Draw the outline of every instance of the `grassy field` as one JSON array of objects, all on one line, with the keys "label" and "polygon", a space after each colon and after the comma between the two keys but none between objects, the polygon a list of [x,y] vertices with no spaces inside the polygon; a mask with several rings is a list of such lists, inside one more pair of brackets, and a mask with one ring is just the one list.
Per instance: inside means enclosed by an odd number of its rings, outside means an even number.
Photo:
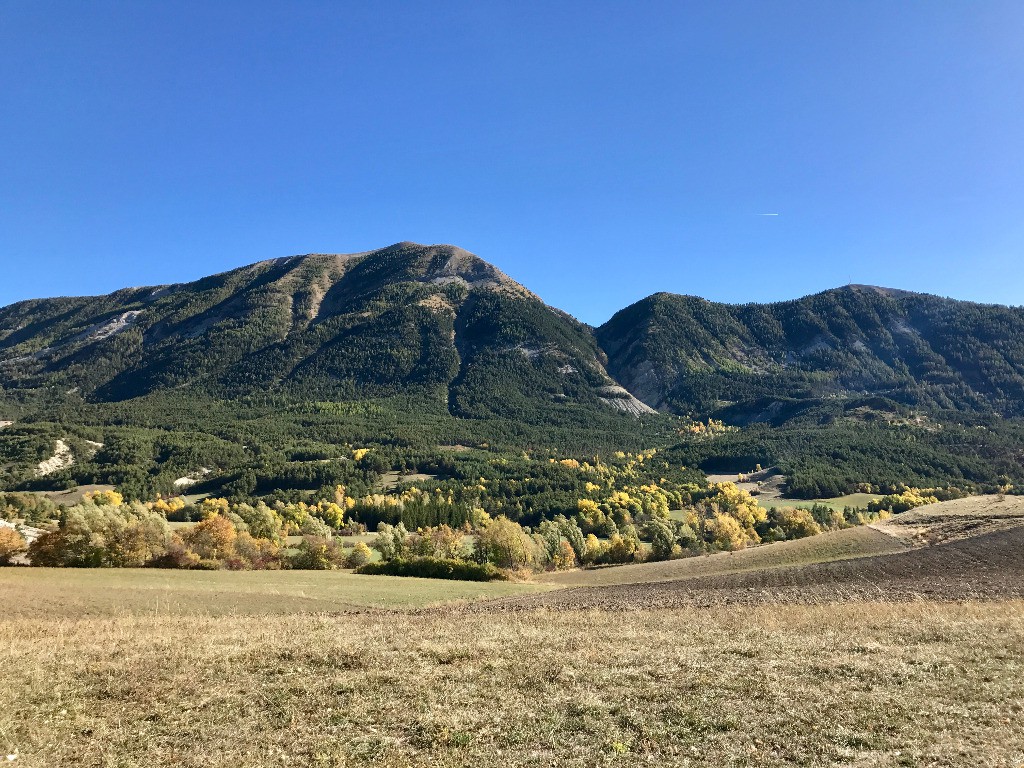
[{"label": "grassy field", "polygon": [[447,611],[407,614],[233,616],[179,615],[100,616],[72,621],[39,609],[0,623],[0,680],[6,703],[0,710],[0,747],[26,766],[187,766],[586,766],[620,765],[811,766],[1014,766],[1024,759],[1024,601],[995,604],[858,604],[758,607],[628,613],[590,612],[458,615]]},{"label": "grassy field", "polygon": [[[952,580],[965,563],[994,581],[1014,569],[1024,505],[992,498],[938,505],[908,517],[914,528],[956,528],[948,543],[912,549],[905,538],[866,527],[709,557],[555,575],[544,584],[483,584],[357,576],[341,572],[226,572],[0,569],[0,644],[5,656],[0,668],[0,760],[33,768],[182,766],[188,768],[299,766],[633,766],[1023,766],[1024,752],[1024,599],[982,599],[883,601],[876,590],[864,598],[804,604],[727,601],[668,608],[658,600],[613,606],[611,595],[629,588],[692,591],[724,581],[834,570],[851,585],[867,580],[878,587],[903,560],[910,576],[940,572]],[[478,599],[535,595],[541,600],[585,594],[596,599],[575,606],[509,606]],[[1004,527],[980,536],[962,526],[988,516]],[[608,584],[591,590],[550,591],[551,587]]]},{"label": "grassy field", "polygon": [[0,601],[6,617],[27,616],[71,619],[119,614],[287,614],[360,610],[370,608],[411,608],[452,601],[464,601],[507,596],[545,589],[543,585],[502,582],[483,583],[357,575],[338,571],[186,571],[147,569],[74,569],[0,568]]},{"label": "grassy field", "polygon": [[689,579],[719,574],[801,565],[896,552],[906,549],[909,544],[898,538],[865,526],[821,534],[808,538],[763,545],[735,552],[726,552],[677,560],[593,569],[548,573],[541,577],[544,582],[566,586],[591,586]]},{"label": "grassy field", "polygon": [[435,479],[437,475],[418,473],[400,473],[396,471],[391,471],[383,474],[381,478],[380,489],[389,491],[393,490],[401,484],[425,481]]},{"label": "grassy field", "polygon": [[879,494],[856,493],[827,499],[820,499],[809,501],[783,500],[776,500],[776,506],[790,506],[809,509],[816,504],[827,506],[836,511],[842,512],[845,507],[866,508],[868,503],[881,498]]}]

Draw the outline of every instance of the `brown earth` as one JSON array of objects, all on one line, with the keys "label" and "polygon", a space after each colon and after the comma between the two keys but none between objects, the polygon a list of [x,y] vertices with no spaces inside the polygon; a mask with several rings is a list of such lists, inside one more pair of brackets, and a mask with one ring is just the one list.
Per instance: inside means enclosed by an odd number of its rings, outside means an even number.
[{"label": "brown earth", "polygon": [[981,599],[1024,599],[1024,527],[1020,526],[949,543],[893,554],[784,568],[775,568],[681,580],[566,589],[532,596],[511,598],[465,607],[471,611],[504,610],[513,611],[547,608],[557,610],[639,610],[661,608],[701,607],[726,604],[748,605],[782,603],[820,604],[850,601],[911,601],[923,599],[949,601]]},{"label": "brown earth", "polygon": [[1024,496],[1005,497],[991,496],[978,496],[925,506],[896,516],[874,526],[878,530],[902,540],[912,546],[927,546],[1012,528],[1024,525]]}]

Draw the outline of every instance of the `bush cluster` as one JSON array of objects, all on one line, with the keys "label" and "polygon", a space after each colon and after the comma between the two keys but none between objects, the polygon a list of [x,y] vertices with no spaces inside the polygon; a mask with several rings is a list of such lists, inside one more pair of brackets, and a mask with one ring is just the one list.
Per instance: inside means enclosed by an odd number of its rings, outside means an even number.
[{"label": "bush cluster", "polygon": [[374,563],[365,564],[357,569],[357,573],[373,575],[381,575],[474,581],[484,581],[503,580],[507,578],[504,572],[490,563],[479,563],[458,559],[426,557],[415,557],[410,559],[400,558]]}]

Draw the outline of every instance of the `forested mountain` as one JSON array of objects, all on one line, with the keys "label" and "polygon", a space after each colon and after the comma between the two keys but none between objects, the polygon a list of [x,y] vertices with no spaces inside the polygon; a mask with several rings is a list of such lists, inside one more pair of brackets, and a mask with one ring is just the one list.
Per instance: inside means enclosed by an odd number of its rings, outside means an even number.
[{"label": "forested mountain", "polygon": [[773,304],[725,305],[694,297],[659,293],[624,309],[597,330],[596,337],[608,356],[608,371],[640,400],[663,411],[700,416],[717,415],[735,423],[762,421],[781,423],[818,404],[875,397],[930,413],[949,411],[1016,416],[1024,415],[1024,309],[971,303],[868,286],[850,286],[791,301]]},{"label": "forested mountain", "polygon": [[591,329],[551,307],[490,264],[458,248],[401,243],[378,251],[348,255],[311,255],[266,261],[187,284],[127,289],[103,297],[48,299],[22,302],[0,310],[0,373],[4,389],[23,392],[55,387],[79,393],[86,402],[116,402],[181,389],[198,396],[229,400],[254,393],[279,392],[296,399],[347,400],[415,393],[444,402],[453,416],[543,419],[554,409],[646,411],[606,375]]},{"label": "forested mountain", "polygon": [[[596,330],[553,308],[490,264],[457,247],[402,244],[360,254],[299,256],[265,261],[186,284],[125,289],[103,297],[40,299],[0,308],[0,489],[65,487],[110,482],[134,498],[178,492],[182,478],[209,492],[248,495],[330,489],[337,483],[369,488],[387,472],[412,471],[469,481],[482,476],[477,463],[511,468],[530,457],[530,476],[517,476],[502,493],[526,515],[573,507],[570,493],[539,481],[537,465],[570,457],[593,461],[624,451],[665,450],[668,464],[648,479],[657,482],[686,466],[726,472],[748,471],[758,464],[781,468],[793,493],[814,499],[863,487],[897,488],[901,483],[986,490],[1024,484],[1024,309],[981,305],[886,289],[851,286],[784,303],[733,305],[662,293],[629,306]],[[348,458],[367,449],[358,472]]]}]

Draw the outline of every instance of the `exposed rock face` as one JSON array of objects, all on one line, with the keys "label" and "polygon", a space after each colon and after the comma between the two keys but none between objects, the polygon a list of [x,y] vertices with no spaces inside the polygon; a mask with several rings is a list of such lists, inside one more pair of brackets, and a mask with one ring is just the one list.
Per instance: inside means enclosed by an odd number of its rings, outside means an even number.
[{"label": "exposed rock face", "polygon": [[74,464],[74,457],[70,447],[62,440],[56,441],[54,456],[39,463],[37,470],[37,476],[44,477],[53,474]]},{"label": "exposed rock face", "polygon": [[638,417],[644,415],[657,413],[657,411],[639,400],[622,387],[617,385],[601,387],[599,391],[602,395],[601,400],[607,405],[615,409]]}]

